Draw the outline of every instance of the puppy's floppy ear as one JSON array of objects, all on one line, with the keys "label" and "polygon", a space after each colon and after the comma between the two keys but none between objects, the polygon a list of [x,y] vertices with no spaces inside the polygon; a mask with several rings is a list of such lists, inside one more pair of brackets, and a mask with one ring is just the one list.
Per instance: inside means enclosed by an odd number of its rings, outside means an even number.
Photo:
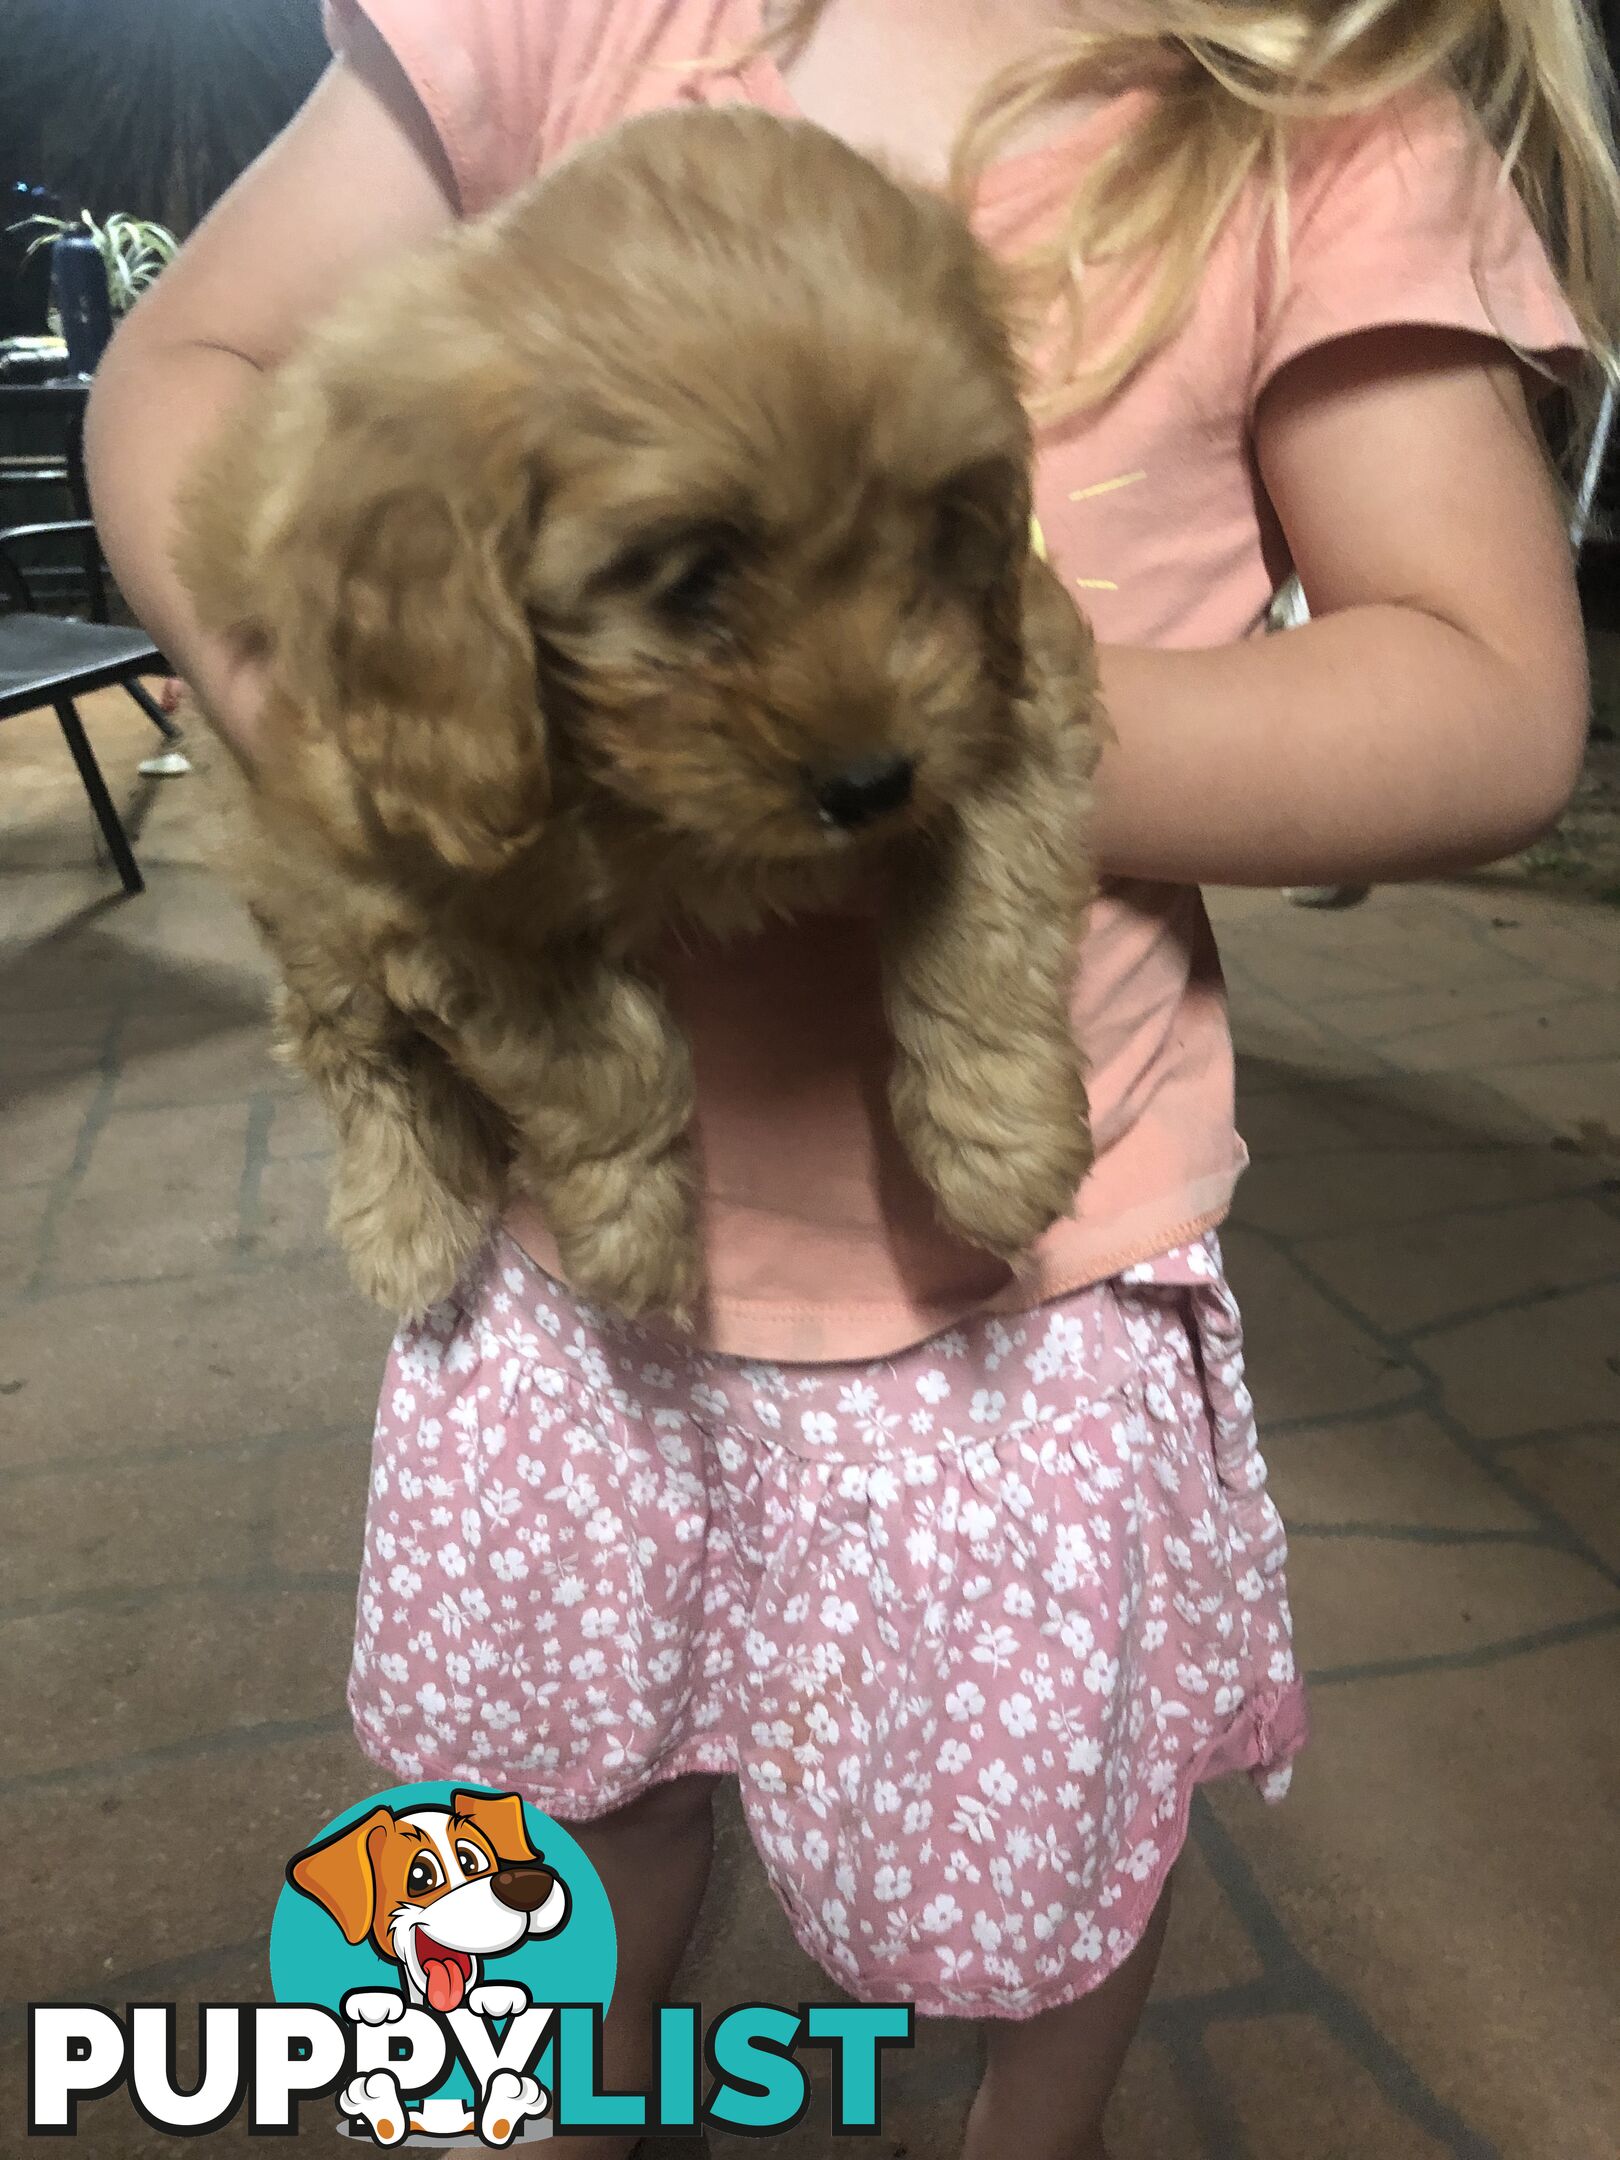
[{"label": "puppy's floppy ear", "polygon": [[544,720],[539,707],[533,641],[523,602],[523,579],[536,524],[537,481],[526,463],[471,438],[476,412],[422,416],[415,424],[402,413],[350,418],[311,461],[295,499],[286,502],[263,559],[268,587],[260,603],[275,639],[279,677],[322,734],[339,745],[384,828],[420,841],[453,866],[494,871],[535,837],[549,794]]},{"label": "puppy's floppy ear", "polygon": [[529,1839],[524,1818],[524,1807],[520,1796],[510,1793],[495,1796],[458,1790],[451,1798],[452,1811],[470,1821],[486,1838],[495,1854],[503,1861],[531,1861],[538,1857]]},{"label": "puppy's floppy ear", "polygon": [[294,1856],[287,1869],[287,1881],[324,1908],[337,1923],[349,1943],[356,1946],[370,1934],[377,1909],[373,1843],[395,1820],[387,1807],[379,1807],[341,1833]]}]

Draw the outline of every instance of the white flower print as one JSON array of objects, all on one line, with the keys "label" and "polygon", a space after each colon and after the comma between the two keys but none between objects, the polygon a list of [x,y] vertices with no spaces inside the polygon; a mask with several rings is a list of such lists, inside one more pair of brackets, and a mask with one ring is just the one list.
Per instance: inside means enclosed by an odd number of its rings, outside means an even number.
[{"label": "white flower print", "polygon": [[1113,1695],[1119,1676],[1119,1666],[1117,1661],[1110,1658],[1099,1648],[1091,1654],[1082,1673],[1083,1682],[1087,1689],[1106,1698]]},{"label": "white flower print", "polygon": [[963,1679],[946,1696],[944,1705],[946,1713],[953,1721],[966,1722],[981,1717],[986,1707],[986,1698],[982,1690],[971,1680]]},{"label": "white flower print", "polygon": [[1210,1241],[1016,1319],[979,1314],[917,1348],[854,1364],[784,1367],[690,1351],[580,1308],[497,1237],[487,1275],[398,1339],[378,1413],[352,1694],[362,1742],[394,1776],[521,1782],[565,1816],[641,1791],[653,1766],[737,1774],[757,1845],[806,1946],[834,1978],[878,1998],[913,1993],[926,2014],[1023,2017],[1085,1991],[1127,1956],[1184,1830],[1188,1780],[1211,1740],[1224,1735],[1270,1797],[1281,1793],[1300,1732],[1279,1520],[1265,1495],[1230,1299]]},{"label": "white flower print", "polygon": [[1033,1703],[1027,1694],[1019,1693],[1006,1698],[1000,1705],[998,1715],[1012,1738],[1024,1738],[1035,1731],[1038,1723]]},{"label": "white flower print", "polygon": [[1017,1781],[1004,1761],[998,1759],[982,1767],[978,1780],[981,1791],[992,1804],[1003,1806],[1011,1801],[1017,1790]]}]

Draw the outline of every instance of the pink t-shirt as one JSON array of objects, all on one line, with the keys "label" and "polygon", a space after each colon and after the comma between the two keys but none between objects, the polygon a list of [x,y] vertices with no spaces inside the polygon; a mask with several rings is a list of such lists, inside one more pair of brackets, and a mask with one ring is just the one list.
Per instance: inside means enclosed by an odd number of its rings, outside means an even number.
[{"label": "pink t-shirt", "polygon": [[[1219,965],[1201,898],[1195,889],[1116,881],[1097,900],[1080,960],[1073,1015],[1089,1068],[1097,1157],[1070,1217],[1050,1230],[1022,1279],[944,1233],[888,1122],[884,1092],[888,1052],[871,923],[849,918],[804,923],[672,961],[665,981],[695,1047],[710,1303],[700,1339],[719,1351],[794,1361],[869,1358],[906,1346],[978,1307],[1021,1308],[1107,1277],[1220,1221],[1247,1157],[1234,1127],[1233,1058]],[[1454,103],[1434,97],[1320,127],[1295,168],[1287,277],[1278,283],[1253,196],[1233,212],[1185,325],[1104,408],[1043,432],[1036,502],[1051,560],[1069,578],[1103,642],[1172,648],[1216,647],[1254,632],[1289,563],[1257,478],[1250,433],[1257,397],[1275,371],[1305,349],[1364,328],[1410,323],[1481,331],[1544,363],[1579,346],[1579,334],[1518,200]],[[792,114],[793,97],[771,61],[743,56],[760,30],[759,0],[363,0],[435,125],[468,216],[493,204],[574,143],[635,112],[684,101],[749,103]],[[1147,93],[1123,94],[1057,141],[1001,162],[987,178],[978,223],[992,247],[1019,248],[1053,215],[1087,161],[1141,111]],[[542,1267],[558,1272],[556,1251],[532,1207],[519,1206],[509,1227]],[[334,43],[361,0],[330,0]]]}]

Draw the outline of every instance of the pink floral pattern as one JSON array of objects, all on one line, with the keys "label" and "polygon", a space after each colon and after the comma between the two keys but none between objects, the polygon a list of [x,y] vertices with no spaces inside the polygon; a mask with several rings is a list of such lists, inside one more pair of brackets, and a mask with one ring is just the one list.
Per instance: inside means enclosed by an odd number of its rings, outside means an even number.
[{"label": "pink floral pattern", "polygon": [[1115,1969],[1140,1935],[1184,1838],[1191,1793],[1199,1779],[1243,1768],[1275,1799],[1306,1729],[1283,1575],[1285,1543],[1256,1442],[1236,1311],[1213,1236],[1024,1316],[981,1316],[882,1362],[784,1367],[688,1351],[580,1306],[503,1238],[466,1292],[397,1338],[380,1405],[350,1698],[363,1747],[403,1779],[463,1777],[513,1787],[562,1820],[594,1816],[686,1771],[735,1772],[757,1847],[800,1942],[850,1994],[955,2016],[1025,2016],[1081,1994]]}]

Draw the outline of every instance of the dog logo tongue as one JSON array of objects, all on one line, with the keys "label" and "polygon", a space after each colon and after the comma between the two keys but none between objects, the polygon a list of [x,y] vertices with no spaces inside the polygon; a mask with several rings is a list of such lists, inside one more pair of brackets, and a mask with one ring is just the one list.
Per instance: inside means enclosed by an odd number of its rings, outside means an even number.
[{"label": "dog logo tongue", "polygon": [[437,2013],[448,2014],[460,2006],[471,1971],[471,1959],[463,1952],[444,1948],[430,1937],[419,1935],[417,1947],[423,1970],[428,2002]]}]

